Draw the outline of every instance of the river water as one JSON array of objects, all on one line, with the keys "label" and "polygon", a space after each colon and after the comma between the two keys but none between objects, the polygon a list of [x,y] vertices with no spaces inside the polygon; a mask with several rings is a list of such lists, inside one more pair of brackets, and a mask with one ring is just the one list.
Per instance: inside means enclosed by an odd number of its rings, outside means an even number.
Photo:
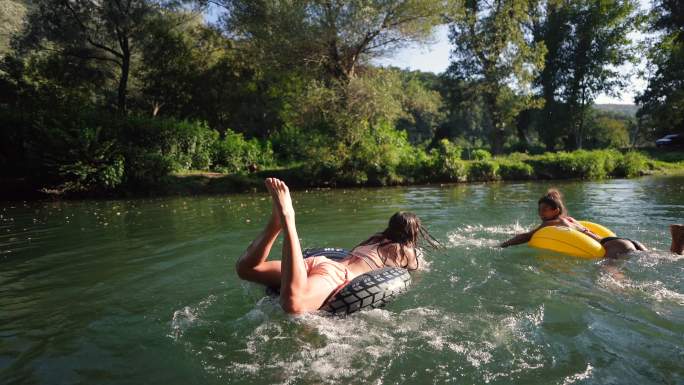
[{"label": "river water", "polygon": [[260,286],[240,281],[233,270],[234,262],[264,224],[271,206],[265,193],[218,196],[105,201],[0,203],[0,384],[406,384],[684,384],[684,258],[670,254],[668,224],[684,221],[684,177],[651,177],[630,180],[554,183],[564,192],[571,216],[603,224],[621,235],[639,240],[655,250],[636,254],[614,264],[549,254],[523,246],[499,249],[497,243],[537,223],[536,200],[551,184],[538,182],[482,184],[293,192],[299,233],[304,247],[326,246],[351,247],[385,226],[390,215],[397,210],[414,210],[447,249],[427,252],[427,266],[415,274],[412,289],[386,308],[362,312],[341,319],[317,315],[287,316]]}]

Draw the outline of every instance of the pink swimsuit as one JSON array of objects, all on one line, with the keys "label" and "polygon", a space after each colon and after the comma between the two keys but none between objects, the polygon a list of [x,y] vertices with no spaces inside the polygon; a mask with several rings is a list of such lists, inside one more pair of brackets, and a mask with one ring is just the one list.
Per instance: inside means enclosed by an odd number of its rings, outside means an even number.
[{"label": "pink swimsuit", "polygon": [[326,279],[335,289],[331,295],[335,294],[345,286],[349,282],[352,275],[347,266],[323,256],[317,256],[304,259],[307,271],[307,276],[310,277],[316,275],[320,276]]},{"label": "pink swimsuit", "polygon": [[[323,256],[317,256],[304,259],[307,271],[307,276],[310,277],[316,275],[323,277],[334,289],[331,296],[335,295],[355,277],[353,273],[348,269],[347,265],[341,263]],[[372,270],[380,267],[374,259],[377,255],[377,249],[374,244],[367,246],[359,246],[353,250],[362,250],[362,253],[354,252],[352,255],[365,261]],[[376,266],[375,268],[368,262],[367,258],[371,260]]]}]

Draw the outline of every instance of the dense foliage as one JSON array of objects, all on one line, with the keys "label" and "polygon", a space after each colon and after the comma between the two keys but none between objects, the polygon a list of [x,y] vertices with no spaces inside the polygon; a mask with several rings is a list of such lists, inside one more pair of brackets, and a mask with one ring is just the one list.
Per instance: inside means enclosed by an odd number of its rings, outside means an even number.
[{"label": "dense foliage", "polygon": [[657,0],[651,12],[649,29],[657,36],[651,42],[648,52],[648,86],[638,99],[642,107],[639,112],[645,131],[654,135],[677,133],[684,134],[684,3],[676,0]]},{"label": "dense foliage", "polygon": [[[637,47],[628,33],[640,29],[645,16],[633,0],[559,2],[555,0],[516,1],[239,1],[74,0],[69,2],[0,0],[0,180],[22,180],[36,190],[91,193],[153,190],[175,173],[215,172],[242,178],[279,172],[302,185],[387,185],[405,183],[477,181],[547,178],[597,178],[638,175],[658,165],[644,154],[626,150],[642,145],[672,128],[681,131],[680,97],[684,89],[681,67],[682,32],[676,3],[664,1],[651,13],[648,27],[661,33],[649,52],[652,75],[638,120],[631,111],[608,110],[592,104],[598,93],[617,93],[624,87],[626,75],[615,68],[634,59]],[[442,75],[375,66],[372,61],[410,43],[426,42],[439,24],[449,24],[453,54],[451,67]]]}]

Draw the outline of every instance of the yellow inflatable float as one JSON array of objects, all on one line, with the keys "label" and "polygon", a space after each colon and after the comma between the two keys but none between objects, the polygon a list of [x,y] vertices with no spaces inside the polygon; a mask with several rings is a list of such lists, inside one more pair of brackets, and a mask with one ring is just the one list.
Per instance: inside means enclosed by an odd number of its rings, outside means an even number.
[{"label": "yellow inflatable float", "polygon": [[[599,242],[588,236],[576,230],[565,227],[557,226],[549,226],[541,229],[534,233],[531,239],[527,244],[531,247],[547,250],[582,258],[602,258],[605,254],[605,250]],[[609,237],[614,237],[615,233],[601,225],[586,221],[577,221],[582,225],[602,238]]]}]

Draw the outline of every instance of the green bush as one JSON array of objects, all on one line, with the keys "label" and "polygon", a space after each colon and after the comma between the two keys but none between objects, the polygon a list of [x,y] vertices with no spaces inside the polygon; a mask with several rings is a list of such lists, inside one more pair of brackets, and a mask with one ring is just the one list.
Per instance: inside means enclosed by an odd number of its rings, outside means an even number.
[{"label": "green bush", "polygon": [[[300,149],[303,153],[301,170],[302,178],[307,184],[316,185],[360,185],[369,183],[369,172],[379,173],[384,154],[380,154],[379,143],[383,141],[376,138],[378,132],[367,127],[366,131],[368,134],[352,145],[328,134],[314,130],[309,133],[307,143]],[[360,125],[364,125],[364,122],[356,122]]]},{"label": "green bush", "polygon": [[90,191],[111,190],[122,185],[134,189],[152,186],[170,172],[191,169],[208,169],[212,162],[213,146],[218,134],[204,123],[131,115],[127,116],[94,110],[56,110],[43,111],[24,118],[20,125],[24,136],[23,145],[27,150],[26,163],[30,173],[41,186],[66,191]]},{"label": "green bush", "polygon": [[128,188],[136,190],[153,188],[173,171],[174,164],[169,157],[157,152],[153,152],[140,148],[129,149],[126,155],[125,172],[125,183]]},{"label": "green bush", "polygon": [[603,161],[605,171],[607,175],[613,175],[618,167],[619,163],[623,158],[623,154],[617,150],[613,149],[607,150],[600,150],[602,154]]},{"label": "green bush", "polygon": [[622,157],[619,161],[616,168],[615,173],[616,176],[625,177],[634,177],[642,174],[646,170],[648,169],[648,158],[644,154],[637,151],[630,151],[625,154]]},{"label": "green bush", "polygon": [[424,182],[429,182],[434,161],[433,157],[429,155],[423,147],[419,146],[415,146],[409,151],[405,152],[400,163],[397,167],[397,172],[404,177],[407,182],[415,183]]},{"label": "green bush", "polygon": [[102,191],[116,188],[124,181],[125,161],[123,150],[117,139],[116,130],[108,126],[109,121],[89,111],[58,114],[38,113],[33,116],[25,116],[25,121],[21,124],[25,136],[23,145],[27,151],[26,166],[38,186],[50,189],[55,189],[66,192]]},{"label": "green bush", "polygon": [[543,179],[570,179],[574,178],[583,179],[602,179],[612,174],[616,167],[621,156],[620,153],[614,150],[603,150],[589,151],[580,150],[570,153],[564,152],[550,153],[546,153],[540,156],[533,157],[525,161],[527,164],[531,165],[537,176]]},{"label": "green bush", "polygon": [[513,152],[502,158],[509,161],[524,161],[528,159],[530,159],[531,156],[529,154],[520,152]]},{"label": "green bush", "polygon": [[499,168],[498,172],[501,178],[505,180],[523,180],[532,179],[534,175],[534,171],[532,167],[528,164],[521,161],[511,160],[510,159],[499,161]]},{"label": "green bush", "polygon": [[109,190],[118,187],[123,181],[125,166],[124,157],[116,147],[116,143],[112,140],[107,139],[102,133],[103,129],[99,127],[95,128],[86,127],[81,130],[76,131],[76,136],[69,139],[70,147],[56,165],[59,175],[63,181],[60,188],[66,191],[86,191]]},{"label": "green bush", "polygon": [[108,125],[116,131],[117,141],[122,150],[125,161],[125,184],[132,189],[147,189],[155,185],[171,172],[193,169],[208,169],[212,162],[213,148],[218,136],[217,132],[209,128],[204,122],[179,120],[168,118],[158,118],[142,116],[123,116],[118,115],[109,117]]},{"label": "green bush", "polygon": [[422,181],[426,179],[425,173],[429,168],[430,158],[422,148],[411,146],[406,132],[396,130],[386,121],[367,128],[367,135],[361,137],[354,143],[350,145],[327,136],[313,133],[305,149],[307,162],[303,164],[303,172],[309,176],[308,181],[320,184],[359,185],[365,184],[382,186],[408,182]]},{"label": "green bush", "polygon": [[468,171],[468,181],[490,181],[499,179],[499,163],[492,161],[488,161],[474,161],[469,164]]},{"label": "green bush", "polygon": [[478,161],[483,160],[488,160],[492,158],[492,156],[490,152],[484,149],[476,149],[471,152],[471,159],[474,160]]},{"label": "green bush", "polygon": [[432,174],[438,181],[467,181],[468,169],[466,162],[461,160],[461,155],[462,151],[461,147],[455,145],[446,139],[442,139],[439,143],[438,147],[432,150],[431,153],[432,160],[431,161]]},{"label": "green bush", "polygon": [[587,128],[588,137],[585,142],[586,148],[621,148],[629,145],[629,128],[626,120],[621,120],[606,116],[599,116],[589,120]]},{"label": "green bush", "polygon": [[190,169],[208,169],[212,162],[213,148],[219,134],[207,126],[205,122],[178,120],[167,118],[156,118],[136,116],[114,118],[119,121],[120,130],[118,134],[119,142],[132,153],[143,151],[158,154],[170,165],[172,171],[182,171]]},{"label": "green bush", "polygon": [[307,179],[310,184],[335,184],[339,178],[338,170],[342,169],[345,159],[346,147],[341,143],[333,144],[321,136],[317,135],[313,135],[310,144],[305,148],[307,161],[303,164],[302,169],[303,177]]},{"label": "green bush", "polygon": [[214,143],[214,154],[215,168],[223,172],[232,173],[244,173],[248,172],[250,167],[260,169],[273,164],[273,152],[270,142],[266,141],[263,143],[256,139],[245,140],[242,134],[236,133],[229,129],[227,130],[223,139]]},{"label": "green bush", "polygon": [[181,170],[193,169],[208,170],[212,164],[212,160],[214,144],[218,139],[219,135],[217,131],[210,129],[205,122],[193,121],[195,122],[184,121],[180,121],[171,125],[173,131],[173,135],[176,139],[176,143],[172,145],[174,150],[173,154],[175,167]]},{"label": "green bush", "polygon": [[415,162],[411,159],[415,156],[416,148],[410,145],[406,131],[399,131],[386,122],[381,122],[369,129],[369,135],[364,136],[350,148],[348,153],[344,154],[342,147],[338,151],[345,159],[340,175],[343,183],[359,184],[364,183],[381,186],[401,183],[405,181],[406,175],[402,174],[400,170],[406,171],[410,164]]},{"label": "green bush", "polygon": [[296,161],[306,159],[307,149],[311,142],[311,134],[306,135],[305,130],[298,127],[289,125],[285,125],[278,131],[271,135],[269,139],[272,145],[274,153],[281,159],[285,161]]}]

